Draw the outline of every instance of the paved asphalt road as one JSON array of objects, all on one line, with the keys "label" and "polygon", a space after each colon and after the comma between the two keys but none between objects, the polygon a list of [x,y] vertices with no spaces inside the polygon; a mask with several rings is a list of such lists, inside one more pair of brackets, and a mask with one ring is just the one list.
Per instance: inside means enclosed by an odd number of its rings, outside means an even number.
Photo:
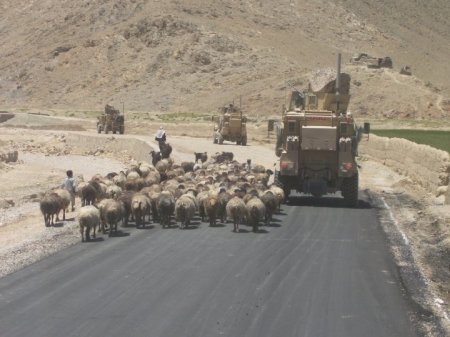
[{"label": "paved asphalt road", "polygon": [[248,337],[278,336],[345,337],[417,336],[410,319],[413,309],[402,287],[374,209],[364,202],[360,209],[346,209],[337,201],[322,198],[319,205],[312,206],[310,199],[301,199],[302,206],[285,206],[281,215],[277,215],[273,226],[263,228],[260,233],[252,233],[249,227],[243,226],[245,231],[239,234],[231,232],[231,226],[210,228],[205,223],[187,230],[154,228],[145,230],[124,227],[122,235],[95,242],[79,244],[0,280],[0,337],[110,336],[207,337],[213,336]]}]

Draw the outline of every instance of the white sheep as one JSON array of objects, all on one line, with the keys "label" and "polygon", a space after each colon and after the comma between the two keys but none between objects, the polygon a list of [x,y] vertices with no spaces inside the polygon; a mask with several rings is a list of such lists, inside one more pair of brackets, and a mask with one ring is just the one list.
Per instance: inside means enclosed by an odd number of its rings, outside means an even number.
[{"label": "white sheep", "polygon": [[180,221],[180,229],[189,227],[190,221],[193,217],[196,211],[195,199],[185,194],[186,195],[183,195],[176,201],[175,206],[176,219]]},{"label": "white sheep", "polygon": [[90,240],[90,231],[93,230],[93,238],[97,237],[96,236],[96,229],[100,224],[100,210],[93,205],[89,205],[80,208],[78,215],[78,220],[80,228],[81,238],[82,242]]},{"label": "white sheep", "polygon": [[246,204],[247,214],[247,218],[249,223],[253,228],[253,232],[257,232],[259,223],[265,216],[266,212],[266,208],[264,204],[261,200],[261,199],[257,197],[252,197]]},{"label": "white sheep", "polygon": [[227,217],[232,219],[234,226],[233,232],[239,232],[239,224],[243,222],[246,217],[246,206],[243,200],[236,196],[230,199],[226,205],[226,209]]},{"label": "white sheep", "polygon": [[141,226],[145,228],[145,216],[148,215],[150,219],[151,211],[151,200],[145,194],[137,193],[132,197],[131,204],[131,209],[134,219],[135,219],[136,227],[137,228]]},{"label": "white sheep", "polygon": [[[71,202],[72,197],[71,196],[70,192],[65,189],[61,188],[59,188],[54,190],[51,192],[55,193],[60,196],[62,202],[62,206],[61,210],[63,211],[63,220],[65,220],[65,214],[67,209],[68,211],[68,208]],[[61,212],[58,212],[56,217],[56,221],[60,220],[59,219],[59,213]]]}]

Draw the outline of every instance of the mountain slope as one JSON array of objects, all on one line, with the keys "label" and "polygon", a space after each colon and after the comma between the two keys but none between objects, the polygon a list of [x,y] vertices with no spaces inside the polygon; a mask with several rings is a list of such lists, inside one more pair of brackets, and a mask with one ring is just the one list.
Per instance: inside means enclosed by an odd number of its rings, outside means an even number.
[{"label": "mountain slope", "polygon": [[[104,0],[98,1],[82,0],[8,1],[0,3],[4,15],[0,18],[0,107],[100,109],[107,103],[125,102],[127,109],[142,111],[210,111],[221,105],[241,97],[246,110],[256,114],[278,113],[285,98],[287,81],[306,85],[308,72],[318,67],[334,66],[336,53],[342,53],[344,61],[356,52],[367,52],[375,56],[393,56],[395,66],[409,64],[422,79],[416,81],[420,95],[433,96],[414,103],[414,110],[423,111],[430,103],[440,100],[433,88],[438,87],[446,99],[450,92],[450,81],[441,68],[450,52],[448,44],[443,43],[450,35],[450,25],[444,18],[450,11],[445,1],[434,0],[426,5],[397,0],[395,6],[388,1],[374,2],[342,0],[336,4],[323,0],[299,1],[171,0]],[[380,88],[372,86],[369,81],[355,88],[361,101],[364,97],[364,110],[370,115],[379,113],[379,105],[371,100]],[[354,70],[368,78],[375,76],[379,85],[384,72],[349,67],[351,75]],[[397,95],[382,94],[386,107],[397,102]],[[431,115],[435,117],[448,116],[448,111],[436,106]],[[405,90],[402,77],[399,84],[393,83],[392,90]],[[418,41],[424,48],[418,48],[414,41]]]}]

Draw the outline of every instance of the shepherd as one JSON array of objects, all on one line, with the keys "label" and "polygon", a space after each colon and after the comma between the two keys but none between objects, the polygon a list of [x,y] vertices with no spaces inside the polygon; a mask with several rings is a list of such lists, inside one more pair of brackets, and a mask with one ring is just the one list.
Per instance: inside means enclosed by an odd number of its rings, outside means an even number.
[{"label": "shepherd", "polygon": [[159,145],[160,152],[162,152],[163,149],[165,145],[166,139],[166,132],[163,127],[164,126],[160,126],[160,127],[155,136],[155,140],[158,141]]}]

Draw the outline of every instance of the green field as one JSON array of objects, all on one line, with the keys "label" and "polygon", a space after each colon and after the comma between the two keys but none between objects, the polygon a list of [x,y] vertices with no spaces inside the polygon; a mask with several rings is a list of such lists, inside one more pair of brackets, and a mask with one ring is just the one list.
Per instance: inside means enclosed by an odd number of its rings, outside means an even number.
[{"label": "green field", "polygon": [[439,149],[450,153],[450,131],[443,131],[421,130],[415,130],[399,129],[395,130],[385,129],[373,129],[371,132],[378,136],[393,138],[403,138],[414,142],[420,144],[425,144]]}]

